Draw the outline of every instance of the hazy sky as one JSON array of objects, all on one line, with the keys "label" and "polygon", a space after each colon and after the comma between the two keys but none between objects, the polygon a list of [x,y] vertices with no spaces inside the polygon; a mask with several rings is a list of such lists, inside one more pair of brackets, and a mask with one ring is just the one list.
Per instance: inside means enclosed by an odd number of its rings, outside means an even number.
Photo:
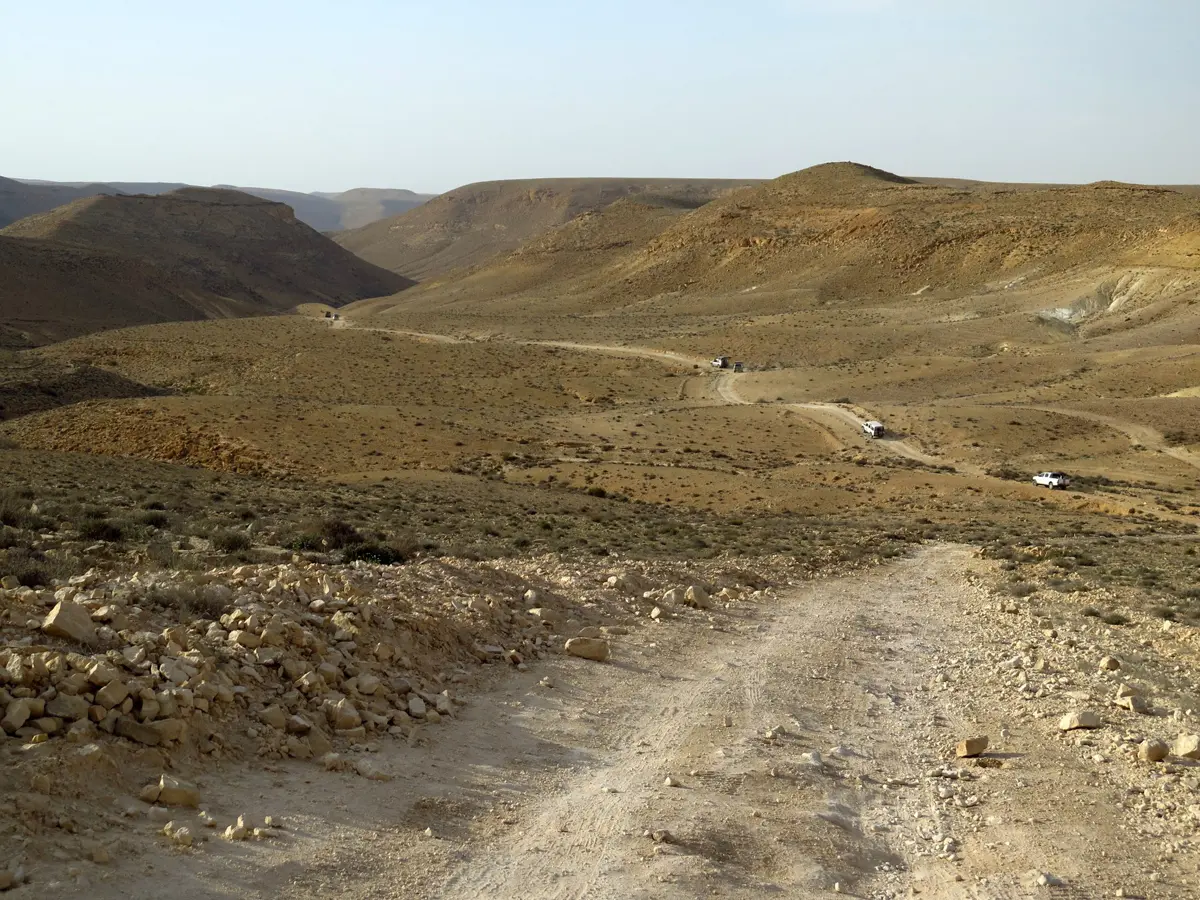
[{"label": "hazy sky", "polygon": [[1200,182],[1200,3],[1195,0],[560,0],[208,0],[204,2],[60,0],[42,3],[0,2],[0,176],[63,180],[161,180],[318,190],[371,186],[439,191],[476,180],[546,176],[650,176],[771,177],[824,161],[851,159],[905,174],[1048,181]]}]

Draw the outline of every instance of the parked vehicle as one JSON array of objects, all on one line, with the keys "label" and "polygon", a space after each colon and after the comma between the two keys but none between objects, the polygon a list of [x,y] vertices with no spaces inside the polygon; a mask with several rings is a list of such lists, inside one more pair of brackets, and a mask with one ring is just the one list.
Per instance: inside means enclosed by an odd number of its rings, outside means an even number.
[{"label": "parked vehicle", "polygon": [[744,362],[734,362],[733,367],[733,371],[739,373],[744,371]]},{"label": "parked vehicle", "polygon": [[712,360],[711,365],[713,368],[722,369],[727,369],[730,365],[730,358],[727,356],[718,356]]},{"label": "parked vehicle", "polygon": [[1051,471],[1037,474],[1032,479],[1035,484],[1052,489],[1066,489],[1070,483],[1068,478],[1064,473]]},{"label": "parked vehicle", "polygon": [[879,438],[884,436],[886,432],[885,426],[880,421],[871,420],[862,423],[862,430],[869,438]]}]

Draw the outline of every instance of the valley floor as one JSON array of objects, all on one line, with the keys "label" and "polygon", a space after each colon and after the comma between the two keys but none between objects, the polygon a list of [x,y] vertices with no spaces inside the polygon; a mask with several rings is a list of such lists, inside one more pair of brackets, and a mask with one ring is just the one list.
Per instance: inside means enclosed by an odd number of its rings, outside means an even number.
[{"label": "valley floor", "polygon": [[[993,565],[963,546],[932,545],[870,572],[794,586],[772,599],[712,613],[708,627],[670,619],[614,639],[614,657],[605,665],[561,656],[500,677],[453,722],[407,746],[386,741],[372,758],[387,782],[297,765],[229,767],[202,786],[217,814],[247,810],[283,820],[281,837],[256,844],[208,840],[192,851],[151,850],[138,872],[120,870],[75,892],[96,899],[180,898],[625,898],[822,896],[959,898],[977,900],[1046,895],[1037,878],[1060,884],[1052,896],[1185,898],[1200,890],[1194,843],[1197,807],[1190,806],[1200,762],[1138,762],[1138,741],[1194,730],[1195,689],[1173,665],[1191,651],[1189,629],[1163,627],[1153,620],[1113,629],[1064,605],[998,602],[987,588]],[[1155,686],[1150,716],[1117,708],[1108,697],[1124,681]],[[1106,724],[1096,731],[1059,732],[1060,716],[1083,707],[1097,709]],[[982,760],[954,759],[955,742],[984,733],[991,741]],[[1103,673],[1096,664],[1105,653],[1122,658],[1121,671]]]}]

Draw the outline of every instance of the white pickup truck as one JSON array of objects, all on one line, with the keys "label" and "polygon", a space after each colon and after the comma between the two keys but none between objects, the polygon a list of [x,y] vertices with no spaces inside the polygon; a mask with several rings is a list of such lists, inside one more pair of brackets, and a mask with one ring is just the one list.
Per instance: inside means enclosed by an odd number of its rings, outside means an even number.
[{"label": "white pickup truck", "polygon": [[1069,479],[1064,473],[1058,472],[1043,472],[1034,476],[1032,480],[1035,484],[1052,489],[1065,489],[1069,484]]}]

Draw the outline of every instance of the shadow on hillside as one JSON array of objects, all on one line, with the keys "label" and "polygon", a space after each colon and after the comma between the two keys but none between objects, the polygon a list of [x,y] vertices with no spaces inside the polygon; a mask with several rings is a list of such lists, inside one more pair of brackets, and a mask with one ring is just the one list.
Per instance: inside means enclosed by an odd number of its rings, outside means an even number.
[{"label": "shadow on hillside", "polygon": [[91,400],[129,399],[169,395],[171,391],[151,387],[129,379],[117,373],[85,365],[54,366],[38,362],[25,365],[18,363],[0,366],[0,422]]}]

